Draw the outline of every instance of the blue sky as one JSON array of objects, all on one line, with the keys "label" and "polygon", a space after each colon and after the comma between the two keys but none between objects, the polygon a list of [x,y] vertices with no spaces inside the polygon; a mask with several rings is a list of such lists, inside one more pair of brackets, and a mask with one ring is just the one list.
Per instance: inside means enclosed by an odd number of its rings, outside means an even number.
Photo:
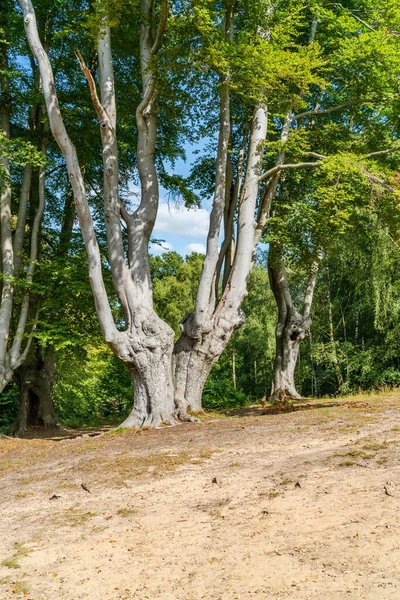
[{"label": "blue sky", "polygon": [[205,247],[209,222],[209,211],[206,206],[198,209],[188,209],[176,205],[172,202],[169,204],[165,198],[165,191],[162,189],[158,214],[153,233],[154,238],[165,240],[163,247],[153,244],[151,246],[151,252],[159,254],[167,250],[174,250],[183,255],[189,254],[194,251],[205,253]]},{"label": "blue sky", "polygon": [[[159,210],[153,233],[154,238],[165,241],[162,247],[154,244],[150,244],[150,251],[155,254],[161,254],[167,250],[174,250],[184,256],[193,252],[205,253],[210,214],[212,203],[212,198],[203,199],[201,208],[186,209],[185,207],[174,202],[168,202],[168,192],[161,187]],[[185,146],[186,161],[181,159],[176,162],[174,167],[170,171],[185,177],[189,175],[191,165],[197,157],[194,151],[204,148],[205,140],[195,147],[191,146]]]}]

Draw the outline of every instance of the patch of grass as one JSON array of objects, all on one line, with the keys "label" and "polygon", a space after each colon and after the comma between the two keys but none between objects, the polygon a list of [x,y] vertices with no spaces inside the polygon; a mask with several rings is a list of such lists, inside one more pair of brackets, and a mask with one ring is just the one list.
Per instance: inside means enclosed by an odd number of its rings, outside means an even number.
[{"label": "patch of grass", "polygon": [[221,452],[221,450],[215,450],[208,448],[201,448],[199,452],[199,457],[204,459],[209,458],[215,453]]},{"label": "patch of grass", "polygon": [[0,472],[9,470],[13,467],[14,463],[11,459],[6,459],[1,461],[0,462]]},{"label": "patch of grass", "polygon": [[121,508],[117,510],[116,514],[122,517],[128,517],[132,515],[137,514],[137,509],[131,508]]},{"label": "patch of grass", "polygon": [[154,429],[150,426],[145,426],[139,429],[137,428],[132,428],[118,427],[109,431],[105,432],[105,435],[110,436],[115,436],[132,434],[132,433],[136,435]]},{"label": "patch of grass", "polygon": [[339,464],[340,467],[350,467],[356,465],[356,462],[354,461],[349,460],[341,462]]},{"label": "patch of grass", "polygon": [[25,557],[34,550],[26,548],[23,546],[18,546],[18,544],[15,544],[16,552],[9,558],[5,560],[1,563],[3,567],[4,566],[8,568],[17,569],[21,568],[19,561]]},{"label": "patch of grass", "polygon": [[92,528],[90,533],[92,534],[96,533],[100,533],[107,530],[109,528],[106,526],[102,526],[98,525],[100,526],[95,526]]},{"label": "patch of grass", "polygon": [[160,452],[155,454],[134,456],[131,451],[100,461],[96,457],[82,464],[82,469],[98,475],[101,483],[103,481],[106,474],[113,485],[119,485],[129,479],[137,478],[146,474],[156,477],[161,477],[167,472],[171,472],[190,461],[196,460],[204,460],[210,458],[216,450],[207,447],[194,451]]},{"label": "patch of grass", "polygon": [[280,485],[284,486],[287,485],[291,484],[292,483],[292,479],[288,477],[286,477],[280,481]]},{"label": "patch of grass", "polygon": [[46,473],[41,475],[37,474],[33,474],[33,475],[25,479],[22,479],[18,482],[22,485],[28,485],[32,483],[36,483],[40,481],[44,481],[50,478],[50,473]]},{"label": "patch of grass", "polygon": [[22,581],[18,581],[14,582],[14,586],[12,590],[13,594],[22,594],[25,596],[29,594],[30,589],[25,581],[21,580]]},{"label": "patch of grass", "polygon": [[354,458],[358,457],[364,460],[369,460],[375,457],[375,454],[367,453],[357,449],[352,449],[347,452],[343,453],[337,453],[332,456],[339,457],[350,457]]},{"label": "patch of grass", "polygon": [[282,492],[277,490],[269,490],[265,491],[261,491],[258,493],[259,497],[266,497],[271,500],[277,497],[282,495]]},{"label": "patch of grass", "polygon": [[368,450],[372,450],[376,451],[383,450],[388,448],[389,444],[389,443],[385,441],[381,443],[376,442],[374,443],[368,443],[363,445],[363,449]]},{"label": "patch of grass", "polygon": [[213,519],[224,518],[220,511],[220,510],[215,509],[208,511],[209,516],[213,518]]},{"label": "patch of grass", "polygon": [[132,429],[130,429],[118,427],[118,428],[112,430],[105,433],[105,435],[110,436],[115,436],[127,434],[127,433],[132,432]]},{"label": "patch of grass", "polygon": [[80,527],[89,521],[97,514],[89,511],[85,512],[78,508],[70,507],[69,509],[62,511],[58,513],[52,517],[51,521],[57,525],[62,526],[76,527]]},{"label": "patch of grass", "polygon": [[200,420],[209,419],[226,419],[230,416],[223,412],[219,412],[215,410],[207,410],[206,412],[198,413],[190,413],[191,415],[196,417],[200,419]]},{"label": "patch of grass", "polygon": [[72,449],[73,454],[77,455],[82,454],[86,454],[91,451],[93,451],[100,450],[106,446],[107,442],[103,441],[94,440],[92,441],[86,441],[86,440],[81,444],[77,445],[73,448]]}]

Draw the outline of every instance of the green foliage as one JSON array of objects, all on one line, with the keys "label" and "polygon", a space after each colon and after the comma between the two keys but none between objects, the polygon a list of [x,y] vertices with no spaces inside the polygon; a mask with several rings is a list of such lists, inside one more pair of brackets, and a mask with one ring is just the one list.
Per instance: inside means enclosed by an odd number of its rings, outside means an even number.
[{"label": "green foliage", "polygon": [[58,368],[59,374],[57,378],[53,397],[60,420],[65,424],[73,427],[85,425],[87,426],[110,422],[115,423],[130,411],[132,400],[132,388],[130,375],[126,368],[119,362],[108,348],[101,343],[94,347],[89,346],[82,349],[66,349],[59,353]]},{"label": "green foliage", "polygon": [[[332,4],[317,0],[237,0],[234,4],[234,26],[231,38],[223,30],[228,4],[214,0],[172,0],[163,46],[148,66],[157,76],[158,132],[156,162],[161,183],[173,200],[192,208],[212,196],[215,180],[215,148],[219,122],[219,94],[222,81],[231,91],[232,141],[229,155],[235,166],[248,118],[257,102],[267,103],[269,126],[263,170],[274,166],[278,157],[288,162],[319,161],[315,168],[288,170],[282,174],[264,240],[286,255],[293,297],[297,303],[304,292],[305,275],[317,252],[323,250],[324,260],[315,296],[313,336],[303,346],[296,376],[302,393],[322,394],[338,392],[337,371],[338,366],[347,391],[400,382],[400,287],[398,283],[400,214],[398,193],[390,193],[387,186],[399,187],[400,152],[367,158],[369,153],[397,146],[400,123],[399,74],[400,70],[399,9],[397,0],[362,0]],[[103,345],[87,276],[88,264],[79,235],[73,231],[71,243],[60,252],[59,236],[64,212],[64,199],[71,192],[64,162],[53,139],[49,140],[47,161],[46,210],[34,283],[30,285],[33,299],[40,300],[41,314],[34,342],[44,350],[52,345],[59,353],[58,374],[54,395],[60,419],[69,424],[94,423],[122,418],[132,404],[130,374]],[[79,47],[96,79],[97,73],[95,42],[101,24],[111,25],[117,103],[120,193],[130,210],[137,204],[131,186],[137,184],[137,134],[133,116],[141,97],[139,0],[95,2],[36,0],[40,36],[48,42],[63,114],[69,135],[78,148],[102,252],[105,281],[117,321],[121,319],[119,303],[112,290],[106,252],[102,202],[101,146],[98,125],[85,79],[76,64],[75,49]],[[228,408],[269,394],[274,353],[275,304],[269,286],[265,257],[261,257],[251,276],[243,308],[248,320],[234,335],[207,381],[204,398],[206,408]],[[32,113],[42,102],[37,66],[31,62],[19,10],[13,10],[1,24],[1,70],[11,101],[11,138],[0,133],[0,158],[11,160],[11,176],[0,167],[0,187],[12,183],[12,228],[17,222],[23,165],[32,163],[35,173],[45,164],[38,129],[47,119],[32,125]],[[204,256],[195,253],[184,259],[175,252],[150,259],[155,309],[179,335],[181,319],[193,309]],[[13,330],[26,284],[30,236],[38,199],[32,193],[23,252],[24,268],[16,284]],[[16,388],[10,385],[0,398],[0,425],[8,424],[15,414]],[[285,117],[304,111],[329,110],[344,103],[343,109],[320,115],[307,115],[293,122],[287,141],[280,140]],[[198,147],[189,178],[175,172],[175,162],[184,159],[186,146]],[[153,26],[157,25],[161,3],[154,1]],[[0,101],[5,101],[3,79]],[[333,339],[328,325],[332,316]],[[313,24],[317,26],[314,39],[311,35]]]},{"label": "green foliage", "polygon": [[193,310],[196,298],[198,282],[200,277],[204,256],[197,253],[193,253],[189,256],[187,256],[185,261],[175,252],[163,253],[162,257],[152,257],[150,264],[153,280],[153,293],[154,305],[158,315],[168,323],[174,330],[177,338],[180,333],[180,323],[184,316]]},{"label": "green foliage", "polygon": [[208,380],[204,390],[203,399],[203,406],[205,410],[224,410],[239,407],[245,405],[248,400],[242,391],[234,388],[231,381],[218,377],[218,370],[215,370],[213,374]]},{"label": "green foliage", "polygon": [[13,384],[9,384],[1,394],[0,399],[0,432],[6,429],[13,422],[16,417],[18,411],[19,401],[19,393],[17,387]]}]

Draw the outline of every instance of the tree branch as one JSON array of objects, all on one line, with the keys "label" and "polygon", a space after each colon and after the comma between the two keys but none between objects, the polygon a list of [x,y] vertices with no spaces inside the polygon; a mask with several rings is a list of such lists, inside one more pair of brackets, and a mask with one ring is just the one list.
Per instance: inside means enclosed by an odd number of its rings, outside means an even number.
[{"label": "tree branch", "polygon": [[264,173],[260,176],[258,180],[259,182],[268,178],[269,177],[274,175],[283,170],[295,169],[299,168],[310,167],[314,168],[319,166],[323,163],[319,162],[302,162],[304,163],[285,164],[277,165]]},{"label": "tree branch", "polygon": [[[26,277],[26,283],[28,286],[24,294],[22,301],[20,315],[10,354],[11,358],[10,363],[16,363],[20,352],[22,341],[25,331],[29,311],[30,293],[30,284],[32,283],[37,261],[39,248],[39,236],[45,208],[45,168],[41,167],[39,175],[39,204],[33,221],[31,237],[30,257],[30,261]],[[46,153],[46,146],[44,145],[41,150]]]},{"label": "tree branch", "polygon": [[257,217],[257,220],[254,238],[254,248],[256,249],[259,242],[263,234],[265,226],[269,217],[270,212],[273,199],[274,199],[280,177],[280,172],[277,172],[271,181],[265,185],[262,191],[261,196],[261,200],[259,209]]},{"label": "tree branch", "polygon": [[158,52],[162,45],[163,37],[166,30],[167,23],[169,12],[169,7],[168,0],[161,0],[161,15],[160,20],[157,31],[156,37],[153,45],[150,52],[153,57]]},{"label": "tree branch", "polygon": [[[150,24],[142,22],[141,31],[141,59],[142,79],[144,83],[144,92],[142,100],[137,107],[136,112],[137,126],[145,130],[146,126],[143,116],[151,102],[156,88],[156,76],[149,72],[152,58],[156,55],[162,45],[164,35],[167,23],[169,11],[169,7],[168,0],[161,0],[161,16],[157,31],[156,38],[153,44],[149,47]],[[151,9],[149,6],[145,18],[150,19]]]},{"label": "tree branch", "polygon": [[311,267],[311,271],[308,282],[304,299],[302,311],[302,316],[304,320],[308,318],[310,314],[313,297],[314,292],[318,274],[322,257],[322,251],[318,248],[316,258],[313,262]]},{"label": "tree branch", "polygon": [[[219,135],[216,162],[216,172],[214,196],[209,225],[206,255],[198,287],[195,308],[191,322],[193,326],[193,333],[195,337],[202,333],[202,330],[209,328],[210,308],[214,308],[212,300],[215,289],[214,283],[216,278],[218,262],[218,246],[222,220],[226,203],[226,190],[229,144],[231,132],[230,111],[230,92],[228,84],[229,75],[222,75],[220,85]],[[226,9],[224,29],[226,39],[233,23],[233,15],[232,6]]]},{"label": "tree branch", "polygon": [[75,147],[69,137],[62,118],[57,96],[52,68],[50,62],[39,37],[34,9],[31,0],[19,0],[23,15],[26,34],[30,48],[38,63],[42,81],[43,90],[51,131],[65,157],[69,177],[72,187],[81,229],[89,259],[89,277],[93,292],[98,316],[106,342],[113,344],[118,335],[118,331],[115,326],[102,275],[101,258],[94,227],[86,196],[85,187]]},{"label": "tree branch", "polygon": [[352,17],[361,23],[368,29],[371,31],[376,31],[376,29],[371,26],[362,19],[355,14],[354,13],[354,12],[349,9],[344,7],[341,3],[333,3],[333,6],[338,7],[345,11],[346,11],[351,14]]},{"label": "tree branch", "polygon": [[291,117],[291,123],[301,118],[314,115],[315,116],[323,115],[332,113],[351,106],[358,104],[373,102],[373,100],[369,99],[357,99],[355,100],[349,101],[336,106],[321,110],[317,109],[318,110],[311,110],[300,113]]},{"label": "tree branch", "polygon": [[389,191],[393,193],[394,193],[398,190],[385,181],[370,173],[364,169],[362,169],[362,171],[367,178],[374,183],[381,185],[383,187]]},{"label": "tree branch", "polygon": [[110,124],[111,126],[110,120],[105,110],[98,97],[96,86],[92,75],[90,71],[87,67],[84,60],[82,55],[79,50],[76,50],[76,56],[88,83],[91,99],[99,120],[102,128],[105,125]]},{"label": "tree branch", "polygon": [[391,153],[396,152],[400,150],[400,145],[399,145],[392,148],[378,151],[370,153],[366,155],[365,154],[365,158],[370,158],[376,156],[382,155],[386,155]]}]

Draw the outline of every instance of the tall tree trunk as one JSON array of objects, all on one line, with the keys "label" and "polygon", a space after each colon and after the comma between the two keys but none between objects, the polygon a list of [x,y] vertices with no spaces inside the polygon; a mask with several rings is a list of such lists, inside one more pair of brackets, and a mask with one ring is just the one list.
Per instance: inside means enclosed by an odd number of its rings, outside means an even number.
[{"label": "tall tree trunk", "polygon": [[272,402],[282,402],[288,399],[300,399],[301,395],[297,392],[294,378],[294,374],[300,348],[299,343],[293,342],[290,338],[290,325],[281,336],[276,331],[276,339],[277,347],[273,370],[273,379],[270,398]]},{"label": "tall tree trunk", "polygon": [[23,365],[16,371],[14,379],[15,379],[20,391],[20,402],[19,411],[16,420],[9,430],[9,433],[17,436],[21,436],[29,426],[41,426],[47,429],[56,428],[58,424],[52,399],[52,391],[55,379],[56,369],[56,361],[57,355],[53,348],[48,350],[40,368],[33,368]]},{"label": "tall tree trunk", "polygon": [[310,313],[319,265],[320,255],[312,266],[304,300],[302,312],[300,313],[294,308],[283,258],[280,249],[271,245],[269,250],[268,265],[270,284],[278,307],[278,320],[276,328],[276,352],[273,370],[273,378],[271,392],[271,401],[280,402],[290,399],[300,399],[301,395],[297,391],[294,377],[296,364],[299,356],[301,342],[310,335],[311,320]]},{"label": "tall tree trunk", "polygon": [[[20,368],[16,378],[20,391],[20,408],[16,421],[10,429],[10,433],[23,434],[28,425],[40,425],[46,428],[54,428],[58,426],[58,422],[52,397],[52,392],[56,378],[57,352],[50,344],[43,350],[38,349],[37,341],[33,343],[36,352],[31,352],[29,366]],[[65,199],[63,215],[63,220],[56,256],[59,258],[67,255],[71,239],[75,214],[72,194],[68,193]],[[28,389],[28,398],[26,398],[26,389]],[[25,406],[28,401],[28,412]],[[33,189],[30,196],[34,196]]]},{"label": "tall tree trunk", "polygon": [[[44,168],[38,169],[38,200],[34,212],[30,197],[33,169],[31,163],[24,166],[15,235],[12,234],[10,159],[5,155],[1,160],[2,175],[5,179],[2,183],[0,203],[1,272],[2,278],[0,309],[0,392],[12,380],[14,373],[26,360],[33,338],[29,338],[22,352],[22,341],[27,328],[27,318],[29,310],[30,291],[28,285],[22,299],[18,323],[13,336],[11,335],[14,306],[15,282],[20,275],[28,208],[28,204],[32,215],[32,229],[30,245],[30,261],[25,274],[26,283],[31,284],[36,266],[39,242],[39,234],[45,205],[44,196]],[[0,126],[5,137],[9,139],[11,127],[10,119],[11,107],[8,66],[8,44],[3,40],[0,51]],[[28,120],[28,135],[33,134],[41,122],[42,106],[29,107]],[[0,27],[7,36],[9,29],[8,16],[9,2],[0,0]],[[41,151],[46,155],[47,143],[46,136],[42,137]],[[31,334],[36,326],[38,314],[33,320]],[[38,78],[34,77],[34,90],[38,85]],[[34,112],[37,116],[37,122],[32,119]]]},{"label": "tall tree trunk", "polygon": [[[211,293],[206,309],[201,302],[197,304],[200,311],[189,314],[181,323],[182,334],[175,346],[175,395],[178,415],[184,419],[186,410],[198,412],[202,409],[201,399],[204,386],[211,369],[222,353],[235,330],[243,324],[245,319],[241,307],[246,291],[247,279],[254,263],[254,243],[256,232],[256,224],[254,219],[262,162],[264,142],[267,130],[267,107],[261,103],[254,111],[248,151],[247,165],[239,211],[237,229],[238,233],[234,259],[226,285],[217,303]],[[221,93],[221,121],[225,122],[224,109],[225,98]],[[218,273],[218,260],[214,266],[214,273]],[[221,128],[221,136],[230,133]],[[210,231],[214,230],[210,218]],[[204,300],[206,295],[202,294],[200,300]],[[214,260],[212,254],[209,260]],[[208,273],[208,269],[202,271]]]},{"label": "tall tree trunk", "polygon": [[203,411],[202,402],[202,397],[204,386],[212,367],[218,359],[221,352],[212,347],[211,343],[214,337],[211,333],[203,339],[200,344],[183,333],[175,345],[174,354],[174,371],[175,393],[175,400],[178,416],[185,421],[188,410],[194,413],[199,413]]},{"label": "tall tree trunk", "polygon": [[[0,391],[12,380],[12,371],[8,354],[9,332],[12,310],[14,290],[12,279],[14,274],[14,258],[11,223],[11,195],[10,162],[8,156],[3,156],[0,161],[1,176],[0,199],[0,225],[2,292],[0,300]],[[5,138],[10,140],[10,124],[11,102],[8,62],[8,38],[0,46],[0,127]],[[0,26],[2,30],[2,35],[8,36],[9,27],[10,7],[8,0],[0,0]]]}]

